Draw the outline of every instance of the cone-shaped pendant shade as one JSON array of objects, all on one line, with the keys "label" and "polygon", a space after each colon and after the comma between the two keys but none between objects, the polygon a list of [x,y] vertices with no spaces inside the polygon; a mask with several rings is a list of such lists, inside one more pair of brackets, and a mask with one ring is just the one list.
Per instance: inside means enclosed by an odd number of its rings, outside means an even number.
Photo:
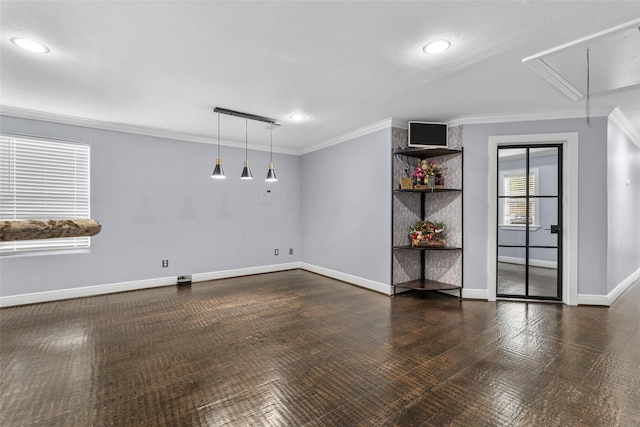
[{"label": "cone-shaped pendant shade", "polygon": [[249,167],[248,154],[248,120],[245,116],[245,158],[243,170],[241,175],[241,179],[248,180],[254,179],[253,178],[253,177]]},{"label": "cone-shaped pendant shade", "polygon": [[265,180],[265,181],[270,182],[274,182],[278,181],[277,177],[274,170],[274,165],[273,163],[269,163],[269,168],[267,176]]},{"label": "cone-shaped pendant shade", "polygon": [[267,176],[265,180],[267,182],[277,182],[278,180],[274,170],[273,155],[273,129],[275,124],[273,122],[270,127],[270,159],[269,168]]},{"label": "cone-shaped pendant shade", "polygon": [[217,131],[217,142],[218,148],[217,146],[218,155],[216,161],[215,167],[211,177],[214,179],[226,179],[224,172],[222,168],[222,160],[220,156],[220,112],[217,115],[218,124]]},{"label": "cone-shaped pendant shade", "polygon": [[214,179],[224,179],[226,178],[224,174],[224,172],[222,168],[222,160],[219,156],[216,160],[216,164],[213,172],[211,177]]},{"label": "cone-shaped pendant shade", "polygon": [[245,160],[244,163],[244,167],[242,172],[241,179],[253,179],[249,166],[249,164],[248,160]]}]

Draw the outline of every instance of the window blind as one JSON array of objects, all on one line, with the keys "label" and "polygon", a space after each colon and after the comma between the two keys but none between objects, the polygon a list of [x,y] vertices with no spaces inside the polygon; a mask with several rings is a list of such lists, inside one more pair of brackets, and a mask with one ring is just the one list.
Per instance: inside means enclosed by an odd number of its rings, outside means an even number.
[{"label": "window blind", "polygon": [[[90,218],[89,165],[90,147],[88,143],[52,140],[38,138],[6,135],[0,135],[0,220],[14,220],[83,219]],[[49,239],[0,242],[0,254],[6,255],[13,253],[86,249],[90,247],[90,237]]]},{"label": "window blind", "polygon": [[[504,224],[526,224],[526,209],[527,204],[525,198],[519,199],[505,199]],[[504,180],[505,196],[513,197],[526,196],[526,190],[527,182],[526,175],[515,175],[513,176],[505,176]],[[534,199],[529,199],[529,224],[535,224],[535,210]],[[535,195],[535,178],[532,173],[529,177],[529,196]]]}]

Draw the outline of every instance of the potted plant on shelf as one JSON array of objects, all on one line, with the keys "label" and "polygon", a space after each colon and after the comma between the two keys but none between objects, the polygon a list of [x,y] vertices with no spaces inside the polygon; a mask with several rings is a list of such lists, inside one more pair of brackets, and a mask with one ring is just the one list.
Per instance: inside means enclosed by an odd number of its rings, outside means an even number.
[{"label": "potted plant on shelf", "polygon": [[411,228],[409,233],[412,247],[443,247],[446,243],[445,225],[441,222],[435,223],[428,221],[417,221]]}]

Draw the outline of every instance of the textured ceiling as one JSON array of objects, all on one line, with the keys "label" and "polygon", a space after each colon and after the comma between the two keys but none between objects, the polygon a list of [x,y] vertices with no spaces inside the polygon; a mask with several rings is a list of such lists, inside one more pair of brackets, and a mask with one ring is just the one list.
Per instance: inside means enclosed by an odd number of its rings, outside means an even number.
[{"label": "textured ceiling", "polygon": [[[584,103],[571,100],[523,64],[521,59],[639,18],[640,1],[593,1],[545,2],[532,1],[318,2],[116,1],[0,1],[0,102],[5,113],[96,121],[125,129],[148,129],[160,134],[214,142],[218,124],[212,108],[216,106],[274,118],[283,125],[274,131],[274,146],[284,152],[306,152],[354,130],[386,119],[447,121],[461,118],[550,113],[562,116],[584,110]],[[592,98],[591,112],[610,111],[617,106],[640,132],[640,91],[637,87]],[[222,140],[244,142],[244,121],[228,116],[221,121]],[[50,46],[49,54],[32,54],[15,47],[9,40],[16,36],[30,37]],[[421,51],[423,44],[437,38],[449,38],[453,47],[440,56],[428,56]],[[254,123],[249,128],[250,146],[267,147],[269,138],[263,124]],[[301,110],[308,119],[294,123],[288,116]]]}]

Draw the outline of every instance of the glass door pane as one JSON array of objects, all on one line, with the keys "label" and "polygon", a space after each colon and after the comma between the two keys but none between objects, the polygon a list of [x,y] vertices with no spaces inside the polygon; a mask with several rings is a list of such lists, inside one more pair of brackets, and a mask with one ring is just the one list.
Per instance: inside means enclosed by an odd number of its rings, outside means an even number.
[{"label": "glass door pane", "polygon": [[498,276],[497,291],[498,296],[505,295],[522,296],[526,295],[526,253],[525,248],[507,248],[501,247],[498,251],[497,278]]},{"label": "glass door pane", "polygon": [[529,163],[530,173],[534,176],[536,181],[532,187],[530,194],[532,196],[558,196],[558,171],[559,151],[558,147],[542,147],[540,148],[529,148]]},{"label": "glass door pane", "polygon": [[552,226],[559,226],[558,198],[533,198],[536,205],[533,217],[533,223],[530,227],[529,232],[529,238],[528,242],[529,246],[548,246],[557,247],[559,233],[552,233]]},{"label": "glass door pane", "polygon": [[529,266],[528,273],[529,295],[533,297],[558,297],[558,286],[557,249],[541,248],[531,248],[529,251]]},{"label": "glass door pane", "polygon": [[498,147],[498,169],[497,244],[497,296],[504,297],[562,300],[560,255],[562,239],[561,220],[562,216],[561,195],[562,174],[561,169],[562,160],[561,145],[548,144],[544,146],[526,145]]}]

